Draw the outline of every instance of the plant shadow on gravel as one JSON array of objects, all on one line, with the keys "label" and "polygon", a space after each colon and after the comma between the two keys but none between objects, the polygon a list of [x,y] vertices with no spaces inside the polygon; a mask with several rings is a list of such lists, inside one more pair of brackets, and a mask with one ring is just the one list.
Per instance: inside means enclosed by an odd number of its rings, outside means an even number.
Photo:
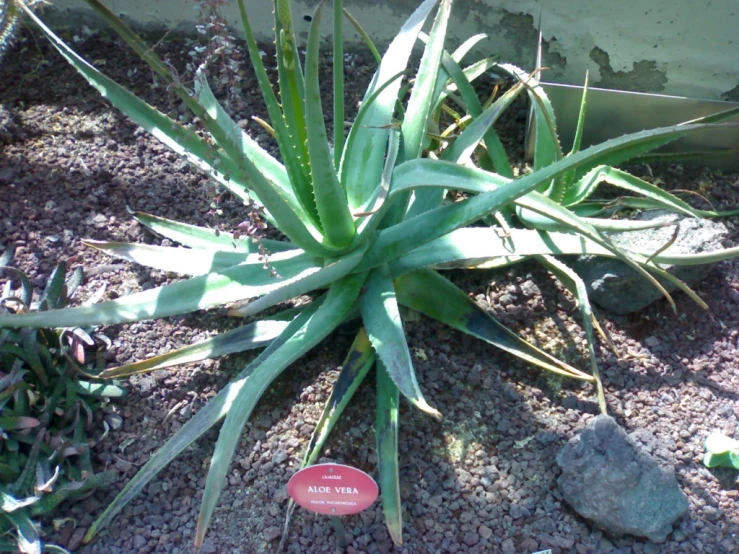
[{"label": "plant shadow on gravel", "polygon": [[[533,552],[537,550],[605,552],[614,545],[624,552],[645,552],[644,542],[630,537],[607,541],[563,504],[556,487],[556,452],[597,410],[592,392],[572,382],[552,380],[512,358],[461,333],[424,319],[406,324],[421,389],[446,418],[440,424],[403,404],[399,445],[406,548],[393,547],[385,529],[379,504],[345,522],[356,550],[370,552]],[[144,235],[125,210],[127,202],[158,215],[232,229],[240,223],[238,203],[224,197],[214,213],[204,179],[184,168],[151,139],[136,136],[135,127],[111,110],[45,43],[38,43],[47,64],[36,68],[34,42],[24,41],[0,65],[0,103],[21,123],[13,141],[0,153],[0,190],[21,208],[22,217],[0,206],[3,219],[12,217],[14,228],[5,235],[25,237],[24,267],[43,279],[57,259],[74,249],[85,269],[111,261],[79,244],[79,238],[141,240]],[[699,552],[696,541],[722,553],[721,541],[739,531],[735,496],[719,496],[718,486],[732,493],[731,475],[720,471],[709,472],[700,465],[703,432],[717,425],[736,426],[737,411],[722,413],[728,403],[737,401],[737,376],[731,380],[731,363],[736,367],[736,343],[721,326],[739,328],[724,269],[739,267],[736,261],[724,263],[698,290],[713,310],[706,313],[678,295],[677,320],[663,301],[634,316],[603,316],[619,347],[638,355],[618,360],[601,346],[601,369],[611,413],[629,431],[640,427],[654,432],[676,458],[678,479],[691,503],[691,516],[680,524],[679,534],[660,547],[665,552]],[[206,545],[213,552],[273,552],[287,502],[283,486],[299,464],[302,454],[350,340],[339,334],[330,337],[273,383],[246,428]],[[181,372],[160,371],[134,382],[134,392],[123,404],[127,417],[122,431],[101,445],[97,461],[120,472],[119,489],[156,448],[253,358],[241,355]],[[203,473],[217,433],[213,430],[163,472],[112,524],[108,533],[77,552],[189,552]],[[536,341],[537,322],[551,318],[554,334],[564,329],[562,348],[575,357],[582,339],[578,318],[569,316],[570,303],[544,272],[529,264],[498,271],[482,271],[471,276],[452,272],[455,282],[513,329]],[[374,379],[368,379],[336,428],[323,457],[374,473]],[[214,311],[116,330],[118,340],[131,346],[118,353],[118,362],[144,358],[151,351],[189,342],[193,334],[233,324]],[[107,59],[106,70],[154,103],[166,107],[166,91],[150,89],[151,75],[110,40],[93,37],[76,46],[90,59]],[[325,518],[298,510],[292,520],[288,552],[334,552],[335,539]],[[130,264],[107,279],[118,294],[128,287],[163,283],[168,276]],[[81,528],[88,525],[117,492],[99,493],[69,510]],[[43,150],[44,155],[8,158],[9,145],[16,152],[25,145]],[[371,75],[371,68],[360,68],[355,76],[357,92]],[[511,135],[520,143],[522,112],[517,110]],[[71,229],[75,236],[54,243],[45,238]],[[540,290],[529,297],[518,293],[529,280]],[[244,108],[244,117],[264,111],[257,102]],[[91,117],[97,125],[85,131],[73,127]],[[660,349],[641,346],[652,335],[660,340]],[[166,43],[177,66],[180,45]],[[66,524],[58,533],[69,541],[74,529]],[[97,225],[83,221],[100,213],[107,217]],[[508,287],[513,287],[513,303],[500,300]],[[518,302],[525,308],[517,313],[506,308]],[[44,210],[47,200],[53,200],[58,209]],[[572,361],[584,367],[585,356]],[[76,158],[88,165],[89,176]]]}]

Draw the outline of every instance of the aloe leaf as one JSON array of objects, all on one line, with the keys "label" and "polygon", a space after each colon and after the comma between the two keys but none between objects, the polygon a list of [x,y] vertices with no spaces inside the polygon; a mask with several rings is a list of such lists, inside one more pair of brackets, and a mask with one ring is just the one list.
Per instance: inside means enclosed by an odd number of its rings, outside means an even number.
[{"label": "aloe leaf", "polygon": [[[589,255],[616,258],[615,254],[611,251],[585,237],[573,233],[543,232],[525,229],[511,229],[509,236],[502,236],[498,229],[487,227],[470,227],[459,229],[408,253],[390,263],[391,275],[397,277],[414,270],[429,267],[454,268],[487,268],[505,265],[536,255]],[[727,260],[739,256],[739,246],[716,251],[693,254],[673,254],[668,251],[658,253],[626,251],[637,263],[646,263],[650,257],[653,263],[647,269],[654,271],[653,264],[686,265],[702,265]]]},{"label": "aloe leaf", "polygon": [[[252,199],[243,185],[226,178],[226,172],[234,176],[239,174],[238,166],[229,158],[215,149],[193,132],[149,105],[104,75],[72,50],[39,19],[30,9],[22,6],[24,10],[60,53],[94,88],[115,107],[176,153],[208,173],[223,186],[246,202]],[[108,11],[106,7],[93,0],[87,0],[95,9]],[[215,168],[222,166],[223,170]]]},{"label": "aloe leaf", "polygon": [[[477,93],[470,82],[496,64],[492,59],[487,58],[463,70],[452,56],[445,53],[442,56],[442,67],[449,75],[464,101],[465,108],[473,117],[479,117],[483,111],[483,107],[477,96]],[[484,143],[493,168],[500,174],[506,177],[513,178],[513,171],[504,148],[496,131],[490,128],[484,137]],[[440,99],[444,98],[447,93],[443,93]]]},{"label": "aloe leaf", "polygon": [[371,272],[366,284],[360,307],[365,327],[371,343],[377,354],[379,360],[383,361],[388,372],[400,391],[413,405],[437,419],[441,418],[440,412],[428,405],[419,388],[405,336],[393,285],[387,266],[380,266]]},{"label": "aloe leaf", "polygon": [[[304,108],[305,86],[301,63],[292,22],[291,0],[275,0],[275,21],[276,53],[280,98],[289,137],[285,148],[291,148],[294,156],[304,171],[309,167],[310,160],[307,148],[307,140],[306,125]],[[312,203],[312,199],[306,195],[303,201]],[[311,210],[315,211],[314,204]]]},{"label": "aloe leaf", "polygon": [[[227,137],[235,144],[240,146],[242,156],[234,159],[242,159],[246,157],[257,171],[268,181],[277,188],[294,211],[302,213],[302,208],[295,197],[285,167],[273,157],[253,139],[241,129],[238,125],[228,114],[212,93],[205,72],[205,67],[201,66],[195,72],[195,92],[206,113]],[[228,145],[222,145],[228,152]]]},{"label": "aloe leaf", "polygon": [[20,300],[25,307],[30,307],[33,295],[33,285],[24,273],[16,268],[5,266],[0,266],[0,276],[4,273],[10,275],[12,279],[16,279],[21,282]]},{"label": "aloe leaf", "polygon": [[398,449],[399,395],[399,390],[383,362],[378,360],[377,369],[376,435],[379,476],[379,485],[381,492],[383,512],[387,528],[394,543],[402,546],[402,514],[399,479]]},{"label": "aloe leaf", "polygon": [[[587,98],[589,79],[589,72],[586,71],[577,123],[572,147],[568,155],[578,152],[581,148],[582,140],[584,129],[587,106]],[[573,185],[575,180],[575,171],[570,171],[561,178],[562,188],[558,195],[563,199],[568,194],[570,189]],[[559,202],[564,204],[564,200]]]},{"label": "aloe leaf", "polygon": [[161,447],[126,485],[107,508],[92,524],[83,540],[88,542],[115,517],[126,504],[132,499],[165,467],[189,446],[210,429],[232,409],[236,398],[248,380],[273,353],[299,332],[315,313],[322,302],[317,301],[308,305],[268,347],[186,423]]},{"label": "aloe leaf", "polygon": [[593,323],[594,317],[590,304],[585,284],[578,274],[564,263],[552,256],[536,256],[537,261],[546,267],[558,278],[577,300],[578,308],[583,320],[591,372],[595,380],[599,406],[602,414],[607,414],[607,409],[605,395],[599,371],[595,350],[595,335]]},{"label": "aloe leaf", "polygon": [[387,201],[390,189],[392,176],[399,152],[400,140],[400,131],[392,131],[388,137],[388,150],[385,165],[373,204],[369,211],[362,213],[356,214],[358,217],[371,216],[359,225],[359,242],[365,237],[373,236],[377,228],[383,221],[389,205]]},{"label": "aloe leaf", "polygon": [[257,264],[238,265],[217,273],[193,277],[189,279],[94,305],[0,317],[0,327],[78,327],[146,320],[186,313],[220,304],[252,298],[266,294],[292,282],[322,270],[312,258],[302,253],[290,259],[275,263],[273,267],[280,275],[275,277],[269,269]]},{"label": "aloe leaf", "polygon": [[317,423],[313,434],[307,448],[301,467],[305,467],[314,464],[320,453],[331,431],[369,371],[376,358],[375,353],[365,330],[361,328],[357,334],[351,347],[346,357],[339,376],[333,386],[331,394]]},{"label": "aloe leaf", "polygon": [[[324,234],[330,243],[339,248],[348,247],[356,233],[354,222],[348,206],[345,192],[342,188],[337,176],[331,150],[329,146],[321,100],[319,76],[320,28],[323,2],[320,2],[315,10],[309,32],[306,56],[306,73],[305,106],[308,148],[315,201]],[[335,37],[334,42],[341,41],[340,37]],[[342,121],[335,126],[343,127]],[[338,61],[343,65],[343,60]]]},{"label": "aloe leaf", "polygon": [[35,375],[44,386],[48,386],[49,381],[43,364],[41,360],[40,351],[38,340],[38,332],[34,329],[22,329],[20,332],[22,345],[25,359]]},{"label": "aloe leaf", "polygon": [[[530,97],[535,122],[534,131],[535,135],[534,170],[536,171],[557,161],[564,157],[558,137],[555,114],[550,102],[540,83],[533,74],[529,74],[517,67],[510,64],[499,64],[497,68],[511,75],[524,84]],[[562,194],[561,185],[562,179],[558,179],[554,185],[551,194]],[[538,190],[543,193],[549,188],[549,183],[545,183]],[[553,196],[558,202],[558,196]]]},{"label": "aloe leaf", "polygon": [[[402,137],[400,159],[405,160],[417,158],[421,156],[428,126],[436,98],[443,88],[436,86],[440,75],[440,62],[444,47],[447,26],[451,8],[451,0],[441,0],[419,67],[401,126]],[[427,190],[417,192],[412,195],[407,193],[396,199],[387,216],[384,225],[399,221],[404,217],[412,217],[412,212],[407,212],[407,208],[417,201],[425,205],[430,203],[432,208],[438,206],[440,199],[437,191]]]},{"label": "aloe leaf", "polygon": [[296,248],[291,243],[287,242],[268,239],[240,238],[235,238],[229,233],[224,233],[217,230],[188,224],[156,216],[142,212],[133,212],[134,219],[155,233],[170,239],[184,246],[192,248],[201,248],[229,252],[260,253],[264,250],[271,252],[278,252]]},{"label": "aloe leaf", "polygon": [[43,292],[39,300],[39,304],[42,309],[48,308],[53,309],[62,307],[66,299],[65,282],[67,267],[65,262],[61,262],[56,266],[48,280]]},{"label": "aloe leaf", "polygon": [[664,209],[691,217],[699,217],[707,216],[711,217],[739,215],[739,209],[720,212],[695,209],[674,195],[663,190],[657,186],[624,171],[609,166],[597,166],[578,182],[577,187],[573,187],[573,194],[566,195],[563,204],[568,206],[585,200],[592,194],[599,183],[604,182],[616,187],[639,194],[651,200],[654,207]]},{"label": "aloe leaf", "polygon": [[127,394],[127,390],[121,387],[115,385],[102,383],[93,383],[86,381],[77,381],[74,386],[77,392],[83,395],[90,395],[98,397],[120,398]]},{"label": "aloe leaf", "polygon": [[[630,153],[629,157],[662,145],[702,127],[684,126],[674,126],[623,136],[586,149],[490,192],[476,195],[467,199],[437,208],[378,232],[363,261],[356,269],[368,269],[397,258],[410,251],[454,230],[468,225],[533,191],[543,182],[547,182],[571,169],[587,165],[616,153]],[[475,184],[486,186],[500,182],[500,177],[481,171],[433,160],[410,160],[396,167],[393,179],[396,187],[401,190],[408,187],[435,186],[457,189]]]},{"label": "aloe leaf", "polygon": [[368,110],[363,125],[354,125],[351,130],[342,156],[341,169],[341,181],[345,186],[351,211],[365,211],[374,193],[381,176],[387,141],[387,137],[400,87],[400,82],[395,79],[395,75],[405,70],[418,34],[437,0],[425,0],[408,19],[389,46],[372,81],[365,94],[365,101],[379,88],[386,84],[389,79],[395,80],[377,97]]},{"label": "aloe leaf", "polygon": [[257,263],[264,264],[264,260],[258,260],[260,254],[251,254],[192,248],[168,247],[145,244],[84,240],[83,244],[104,252],[117,258],[126,260],[155,269],[186,275],[203,275],[214,272],[218,272],[237,265],[247,263]]},{"label": "aloe leaf", "polygon": [[243,386],[233,398],[233,406],[226,416],[215,447],[206,481],[196,533],[195,542],[196,551],[200,548],[219,496],[224,486],[232,458],[244,426],[256,404],[271,383],[285,368],[311,349],[322,340],[342,322],[359,294],[366,275],[354,275],[332,283],[325,300],[312,316],[281,345],[267,356],[256,370],[244,380]]},{"label": "aloe leaf", "polygon": [[533,211],[544,217],[544,225],[549,220],[555,221],[558,225],[554,225],[553,229],[560,229],[561,224],[564,225],[563,229],[569,231],[575,231],[581,235],[586,237],[610,251],[619,259],[630,267],[654,286],[668,301],[674,310],[677,310],[674,302],[669,294],[660,283],[634,260],[623,250],[615,246],[610,239],[600,233],[590,224],[577,216],[569,210],[561,206],[552,200],[535,192],[518,199],[516,203],[520,206]]},{"label": "aloe leaf", "polygon": [[318,214],[315,209],[309,176],[299,155],[303,151],[294,144],[284,116],[261,57],[259,47],[252,30],[243,0],[238,0],[239,12],[251,63],[266,105],[285,168],[289,176],[293,190],[303,208],[316,224],[318,224]]},{"label": "aloe leaf", "polygon": [[480,33],[467,38],[451,55],[452,59],[458,63],[460,63],[467,54],[476,46],[482,41],[488,38],[488,35],[484,33]]},{"label": "aloe leaf", "polygon": [[517,83],[483,112],[473,119],[472,123],[457,137],[449,148],[445,150],[440,159],[464,164],[469,160],[480,142],[488,132],[491,127],[518,96],[523,88],[522,83]]},{"label": "aloe leaf", "polygon": [[565,376],[593,382],[593,377],[557,359],[528,343],[490,316],[463,292],[446,278],[431,270],[418,270],[404,275],[394,280],[399,303],[431,318],[476,337],[539,367]]},{"label": "aloe leaf", "polygon": [[343,0],[333,0],[333,113],[334,131],[333,135],[334,163],[335,171],[339,171],[344,142],[344,124],[345,116],[344,93],[344,70],[343,19],[342,15],[343,7]]},{"label": "aloe leaf", "polygon": [[264,99],[285,168],[288,174],[293,191],[308,215],[313,219],[314,223],[318,224],[318,217],[313,200],[309,178],[295,145],[292,140],[286,121],[261,57],[259,47],[254,36],[243,0],[238,0],[238,4],[242,25],[246,39],[249,56]]},{"label": "aloe leaf", "polygon": [[[374,363],[376,357],[365,331],[362,327],[356,336],[345,359],[339,376],[333,386],[331,394],[317,423],[301,464],[301,468],[314,464],[331,432]],[[290,498],[286,514],[281,545],[286,541],[290,520],[295,507],[295,502]]]},{"label": "aloe leaf", "polygon": [[738,115],[739,115],[739,107],[735,107],[729,109],[714,113],[681,123],[681,125],[704,124],[721,123]]},{"label": "aloe leaf", "polygon": [[214,336],[187,346],[137,362],[127,364],[114,368],[107,369],[97,376],[102,379],[115,379],[166,368],[181,364],[190,363],[253,349],[264,347],[279,336],[288,327],[289,319],[264,319]]},{"label": "aloe leaf", "polygon": [[[377,64],[381,64],[382,57],[372,40],[358,21],[344,8],[342,8],[343,14],[347,18],[369,50]],[[337,17],[336,12],[333,17]]]},{"label": "aloe leaf", "polygon": [[294,195],[289,182],[284,182],[273,173],[271,163],[263,158],[261,147],[237,126],[228,115],[212,94],[204,74],[199,70],[196,74],[196,92],[204,110],[203,116],[204,122],[217,144],[225,150],[231,158],[240,160],[242,170],[248,178],[249,185],[273,218],[277,227],[294,242],[308,251],[312,251],[318,254],[325,255],[336,249],[320,243],[323,239],[319,230],[315,228],[313,220]]},{"label": "aloe leaf", "polygon": [[326,287],[335,281],[350,273],[361,260],[367,246],[365,246],[339,259],[331,261],[323,267],[312,272],[299,275],[292,279],[286,280],[263,296],[242,307],[230,309],[228,315],[244,317],[256,314],[279,303],[314,290]]},{"label": "aloe leaf", "polygon": [[406,110],[406,114],[401,126],[401,131],[403,142],[403,160],[418,158],[421,154],[422,144],[429,116],[433,105],[435,84],[439,71],[449,17],[451,9],[451,0],[441,0],[419,68]]},{"label": "aloe leaf", "polygon": [[578,152],[581,148],[587,108],[587,97],[589,81],[589,72],[586,71],[586,74],[582,92],[581,101],[572,148],[570,154]]}]

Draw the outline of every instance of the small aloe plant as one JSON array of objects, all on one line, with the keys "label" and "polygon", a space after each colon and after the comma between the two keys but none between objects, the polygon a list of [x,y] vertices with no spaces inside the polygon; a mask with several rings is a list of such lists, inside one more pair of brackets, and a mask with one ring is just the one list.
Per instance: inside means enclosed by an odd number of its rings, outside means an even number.
[{"label": "small aloe plant", "polygon": [[[0,329],[0,536],[0,551],[16,551],[31,554],[62,549],[43,542],[37,521],[42,517],[52,515],[61,502],[83,497],[95,489],[112,484],[115,473],[108,471],[95,474],[89,449],[120,423],[120,417],[109,409],[109,398],[122,396],[126,391],[111,383],[89,378],[96,364],[87,360],[88,351],[108,342],[106,337],[78,328],[58,330],[45,328]],[[53,309],[63,308],[82,280],[80,267],[67,277],[66,263],[62,263],[55,269],[39,299],[33,303],[33,287],[24,272],[9,266],[14,250],[10,248],[0,256],[0,273],[10,277],[0,295],[0,314],[33,312],[43,314]],[[93,419],[100,411],[105,415],[100,419]],[[16,537],[6,538],[14,530]],[[16,291],[11,283],[19,285]],[[96,424],[99,428],[93,437]]]},{"label": "small aloe plant", "polygon": [[[329,140],[320,96],[319,69],[320,32],[324,3],[319,3],[309,29],[304,59],[298,48],[289,0],[275,0],[275,38],[278,90],[274,90],[259,51],[243,0],[237,0],[249,56],[263,96],[279,151],[279,159],[266,151],[234,122],[211,92],[203,66],[196,71],[193,90],[187,88],[141,39],[98,0],[86,0],[177,95],[197,119],[203,134],[166,116],[99,72],[60,40],[40,19],[28,13],[60,53],[110,102],[171,149],[206,172],[230,193],[263,209],[265,216],[286,238],[280,241],[230,237],[206,229],[137,212],[140,223],[183,246],[175,247],[88,241],[89,245],[123,259],[188,276],[185,280],[99,304],[47,312],[0,317],[0,327],[73,326],[122,323],[159,318],[232,303],[230,314],[249,318],[292,298],[313,293],[313,301],[166,355],[106,371],[103,376],[121,376],[257,347],[266,348],[155,453],[92,526],[84,539],[89,541],[172,460],[223,419],[208,472],[194,546],[201,546],[243,429],[260,397],[282,372],[347,320],[360,319],[361,325],[307,451],[303,465],[315,462],[333,426],[371,368],[377,368],[376,438],[383,511],[392,540],[403,543],[397,440],[400,396],[434,418],[442,416],[422,395],[405,337],[400,307],[409,308],[470,334],[546,370],[591,383],[596,377],[562,362],[515,336],[436,270],[440,265],[466,262],[472,257],[518,257],[541,252],[547,243],[534,231],[517,236],[512,250],[491,239],[487,229],[468,226],[566,174],[642,154],[707,125],[699,124],[656,129],[615,139],[562,158],[516,181],[466,163],[480,142],[496,142],[491,125],[523,85],[494,103],[454,141],[452,148],[439,159],[424,158],[425,149],[434,138],[433,113],[442,96],[468,84],[475,71],[463,70],[444,45],[453,0],[424,0],[403,25],[383,56],[348,133],[341,124],[344,120],[342,0],[333,0],[334,128]],[[644,262],[614,248],[605,237],[573,216],[566,220],[576,234],[562,234],[570,250],[580,254],[591,248],[623,260],[657,284],[643,269]],[[420,38],[426,43],[412,86],[402,85],[413,47]],[[452,203],[443,201],[446,189],[467,192],[468,198]],[[427,37],[420,32],[438,5]]]}]

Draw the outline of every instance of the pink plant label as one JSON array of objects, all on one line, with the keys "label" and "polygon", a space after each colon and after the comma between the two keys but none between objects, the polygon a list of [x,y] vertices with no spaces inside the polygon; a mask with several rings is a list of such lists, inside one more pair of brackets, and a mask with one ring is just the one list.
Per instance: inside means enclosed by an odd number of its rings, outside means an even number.
[{"label": "pink plant label", "polygon": [[379,489],[373,478],[361,470],[345,465],[328,463],[310,466],[299,471],[290,479],[287,485],[288,494],[297,504],[306,509],[317,513],[334,516],[354,514],[363,511],[373,504],[378,495]]}]

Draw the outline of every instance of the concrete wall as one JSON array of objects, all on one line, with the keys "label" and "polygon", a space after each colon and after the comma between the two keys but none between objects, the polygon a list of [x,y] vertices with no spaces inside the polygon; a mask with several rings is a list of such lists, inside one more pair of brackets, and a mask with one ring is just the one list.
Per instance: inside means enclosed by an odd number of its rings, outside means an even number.
[{"label": "concrete wall", "polygon": [[[473,34],[483,32],[490,35],[481,53],[498,54],[503,59],[531,69],[535,55],[538,21],[541,12],[544,43],[544,65],[549,67],[544,80],[581,85],[586,70],[590,71],[592,86],[702,98],[739,101],[739,0],[705,0],[701,2],[682,0],[518,0],[514,2],[499,0],[455,0],[451,33],[456,44]],[[106,0],[113,10],[143,24],[191,30],[198,12],[196,0]],[[387,43],[420,0],[345,0],[345,5],[378,43]],[[266,39],[272,36],[272,2],[268,0],[246,0],[254,28]],[[78,10],[88,10],[83,0],[53,0],[49,15],[58,23],[77,24],[81,21]],[[294,0],[295,30],[305,34],[309,25],[301,17],[311,15],[315,0]],[[238,14],[235,1],[224,12],[238,29]],[[358,41],[358,35],[349,34],[348,40]],[[96,20],[84,18],[89,26]],[[327,34],[331,25],[325,24]]]}]

